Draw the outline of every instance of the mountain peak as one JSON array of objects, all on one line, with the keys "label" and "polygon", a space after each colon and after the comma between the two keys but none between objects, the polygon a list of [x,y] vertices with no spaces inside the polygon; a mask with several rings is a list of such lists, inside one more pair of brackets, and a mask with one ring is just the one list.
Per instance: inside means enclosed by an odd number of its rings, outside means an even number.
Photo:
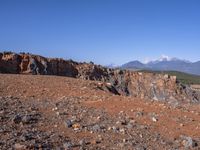
[{"label": "mountain peak", "polygon": [[171,61],[172,59],[172,58],[166,55],[161,55],[161,58],[160,56],[159,61]]},{"label": "mountain peak", "polygon": [[177,58],[173,58],[169,56],[162,54],[164,55],[162,55],[157,59],[148,59],[144,61],[144,64],[155,63],[161,62],[164,61],[168,61],[177,60]]},{"label": "mountain peak", "polygon": [[167,71],[178,71],[187,73],[192,74],[200,75],[199,66],[200,64],[198,62],[194,63],[191,62],[187,60],[175,58],[176,57],[170,57],[166,55],[160,55],[162,56],[158,59],[157,60],[145,61],[145,63],[141,63],[138,61],[132,61],[127,63],[123,65],[122,64],[122,68],[135,69],[143,69],[150,70]]},{"label": "mountain peak", "polygon": [[154,64],[162,62],[170,62],[173,61],[171,62],[178,61],[188,63],[192,63],[189,61],[184,59],[180,59],[175,57],[171,57],[166,55],[161,55],[159,59],[156,60],[146,61],[145,60],[145,64]]}]

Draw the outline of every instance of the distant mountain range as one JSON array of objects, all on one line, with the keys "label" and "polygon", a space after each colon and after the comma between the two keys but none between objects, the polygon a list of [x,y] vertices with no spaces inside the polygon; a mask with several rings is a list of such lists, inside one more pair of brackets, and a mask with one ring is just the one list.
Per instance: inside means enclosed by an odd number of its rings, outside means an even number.
[{"label": "distant mountain range", "polygon": [[151,61],[147,63],[143,63],[139,61],[132,61],[122,65],[121,68],[125,69],[144,70],[164,71],[178,71],[187,73],[196,75],[200,75],[200,61],[196,62],[191,62],[186,60],[182,60],[177,58],[161,57],[163,58],[153,61]]}]

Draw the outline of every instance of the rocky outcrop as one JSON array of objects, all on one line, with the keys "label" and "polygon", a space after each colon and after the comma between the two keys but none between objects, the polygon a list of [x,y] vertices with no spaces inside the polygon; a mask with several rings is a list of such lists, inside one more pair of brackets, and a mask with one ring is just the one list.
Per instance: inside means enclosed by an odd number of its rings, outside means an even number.
[{"label": "rocky outcrop", "polygon": [[74,62],[61,59],[54,59],[46,58],[41,56],[29,54],[22,53],[18,54],[15,54],[11,52],[3,52],[5,53],[0,53],[0,65],[1,67],[0,72],[5,73],[13,73],[28,74],[32,74],[51,75],[55,75],[72,77],[76,77],[78,73],[78,70],[75,68],[74,63]]},{"label": "rocky outcrop", "polygon": [[20,59],[18,54],[10,53],[11,52],[6,52],[4,53],[0,53],[0,69],[1,67],[0,72],[3,73],[18,73],[19,71],[19,67]]},{"label": "rocky outcrop", "polygon": [[189,86],[185,86],[178,83],[176,77],[167,75],[161,75],[149,73],[136,72],[124,70],[112,69],[106,68],[99,65],[95,65],[92,63],[79,63],[69,60],[57,59],[46,58],[41,56],[23,53],[17,54],[10,52],[0,53],[0,72],[3,73],[29,74],[51,75],[55,75],[79,78],[86,80],[93,80],[100,81],[98,88],[103,90],[107,90],[115,94],[136,97],[144,99],[156,100],[163,101],[167,101],[175,104],[181,101],[186,102],[200,102],[200,94],[196,91],[192,90]]}]

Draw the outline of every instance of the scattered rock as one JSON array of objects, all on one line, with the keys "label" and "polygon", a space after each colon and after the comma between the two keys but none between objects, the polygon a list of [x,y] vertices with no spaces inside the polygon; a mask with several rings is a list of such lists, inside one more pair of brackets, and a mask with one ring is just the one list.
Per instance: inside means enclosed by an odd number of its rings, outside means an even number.
[{"label": "scattered rock", "polygon": [[17,142],[14,146],[14,149],[19,150],[25,150],[26,148],[26,146],[18,143]]},{"label": "scattered rock", "polygon": [[72,125],[72,127],[74,130],[75,131],[80,130],[81,129],[81,125],[77,123],[76,123]]},{"label": "scattered rock", "polygon": [[23,124],[27,124],[36,123],[38,119],[37,118],[35,115],[26,115],[22,117],[22,122]]},{"label": "scattered rock", "polygon": [[97,132],[101,131],[101,127],[97,124],[93,126],[92,127],[92,131]]},{"label": "scattered rock", "polygon": [[18,124],[22,121],[22,117],[18,114],[16,115],[15,115],[13,119],[12,119],[14,123]]},{"label": "scattered rock", "polygon": [[67,143],[66,141],[63,145],[64,149],[69,150],[74,146],[72,144],[69,140]]},{"label": "scattered rock", "polygon": [[66,127],[68,128],[72,127],[73,124],[71,120],[67,119],[69,120],[67,120],[64,122]]},{"label": "scattered rock", "polygon": [[156,117],[152,117],[152,121],[155,122],[159,121],[158,120]]},{"label": "scattered rock", "polygon": [[[193,139],[190,137],[183,138],[178,142],[168,137],[164,137],[162,132],[158,135],[157,127],[160,123],[148,124],[151,121],[157,122],[160,116],[162,119],[158,121],[162,123],[163,119],[168,113],[168,111],[173,112],[173,110],[180,111],[185,110],[180,107],[177,108],[169,107],[167,102],[165,103],[160,102],[144,103],[143,100],[137,102],[137,99],[127,98],[106,93],[95,88],[97,82],[87,82],[79,80],[61,78],[64,84],[63,88],[68,85],[72,91],[63,90],[63,94],[53,88],[61,86],[57,82],[41,90],[41,87],[45,86],[50,80],[36,80],[37,85],[32,88],[33,80],[25,80],[23,84],[19,84],[18,93],[27,83],[26,87],[34,89],[38,95],[28,93],[29,89],[17,98],[14,96],[4,96],[6,92],[11,93],[14,85],[4,88],[4,82],[9,82],[1,78],[0,89],[1,96],[0,111],[0,149],[20,148],[31,149],[121,149],[137,149],[137,147],[141,149],[172,149],[179,148],[180,145],[188,149],[192,147],[198,148],[198,139]],[[159,99],[163,90],[162,87],[167,86],[166,90],[170,93],[170,90],[174,90],[174,85],[170,78],[163,81],[163,76],[156,76],[143,73],[139,78],[137,73],[128,73],[125,71],[117,72],[110,70],[113,75],[107,75],[114,80],[109,82],[121,93],[128,93],[133,96],[137,92],[135,96],[142,95],[147,98],[153,96],[148,93],[150,91],[149,82],[153,83],[150,88],[155,87],[156,92],[154,93]],[[176,120],[177,126],[180,130],[187,128],[188,123],[193,123],[197,126],[198,117],[194,119],[189,115],[190,105],[184,105],[187,109],[183,112],[188,116],[180,118],[184,120]],[[105,72],[95,67],[87,72],[79,73],[88,79],[100,80],[105,79],[102,85],[103,86],[108,82],[105,76],[102,77],[95,74],[98,70],[102,76]],[[159,109],[168,110],[160,113],[157,110],[149,117],[147,112],[152,111],[151,108],[155,109],[159,106]],[[130,106],[123,105],[116,103],[120,98],[120,103],[126,101],[134,104],[132,111]],[[32,61],[32,71],[35,70],[36,74],[41,73],[39,69],[34,69],[36,64],[38,68],[37,61]],[[87,88],[81,88],[86,86],[85,83],[92,87],[92,94],[88,92]],[[108,100],[112,108],[107,110],[107,105],[100,106]],[[91,107],[86,104],[98,103],[100,107]],[[55,93],[44,93],[52,87]],[[183,122],[187,126],[180,128],[179,124]],[[84,67],[85,63],[81,64],[83,69],[78,69],[80,71],[85,71]],[[130,77],[134,77],[130,82],[126,82]],[[34,76],[34,80],[42,76]],[[165,108],[158,105],[156,105],[162,103]],[[98,91],[106,94],[99,95]],[[80,64],[73,64],[76,68]],[[132,92],[129,88],[135,88]],[[52,94],[52,97],[48,97],[48,94]],[[178,101],[176,93],[174,97]],[[28,94],[32,94],[35,96],[28,96]],[[178,102],[182,105],[182,100]],[[47,74],[49,68],[46,68]],[[131,86],[127,89],[124,87]],[[143,104],[144,108],[139,105]],[[170,85],[173,89],[169,89]],[[63,129],[64,124],[66,128]],[[62,72],[61,70],[56,72]],[[27,75],[25,78],[29,78]],[[148,109],[148,103],[150,107]]]},{"label": "scattered rock", "polygon": [[191,137],[184,136],[180,137],[183,139],[182,143],[185,148],[193,148],[197,146],[198,146],[197,142],[192,139]]},{"label": "scattered rock", "polygon": [[83,139],[82,138],[79,142],[80,146],[83,146],[83,148],[86,144],[85,140]]}]

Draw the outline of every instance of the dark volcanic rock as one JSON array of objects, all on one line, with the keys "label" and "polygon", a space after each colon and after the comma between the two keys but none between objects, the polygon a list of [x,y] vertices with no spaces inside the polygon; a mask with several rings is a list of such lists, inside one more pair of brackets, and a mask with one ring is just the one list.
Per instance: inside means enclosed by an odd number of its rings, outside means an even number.
[{"label": "dark volcanic rock", "polygon": [[17,124],[21,122],[22,121],[22,117],[18,114],[14,116],[13,121],[13,122]]}]

